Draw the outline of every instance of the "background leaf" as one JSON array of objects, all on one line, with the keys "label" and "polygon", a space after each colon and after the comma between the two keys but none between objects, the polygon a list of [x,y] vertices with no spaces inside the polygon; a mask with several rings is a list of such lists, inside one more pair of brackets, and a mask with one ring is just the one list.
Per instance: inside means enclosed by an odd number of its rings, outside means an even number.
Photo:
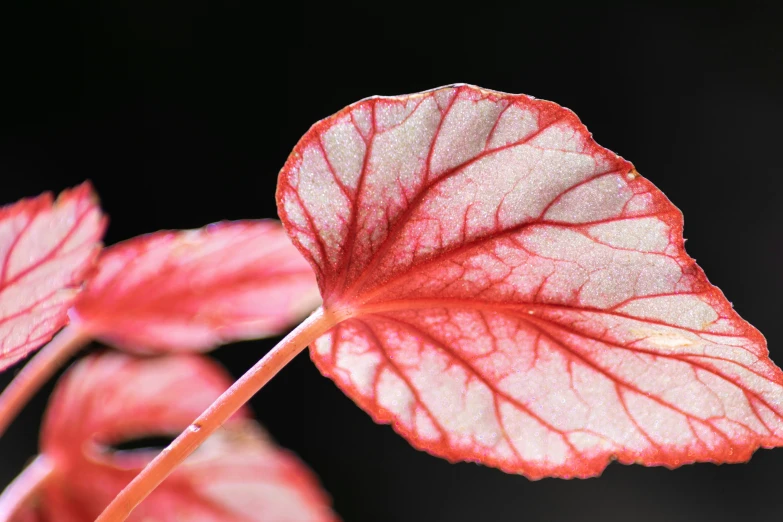
[{"label": "background leaf", "polygon": [[82,282],[92,268],[99,249],[106,222],[98,206],[97,198],[89,184],[85,183],[76,188],[64,191],[55,202],[49,192],[32,199],[25,199],[0,209],[0,370],[3,370],[50,340],[54,334],[68,322],[67,311],[72,304]]},{"label": "background leaf", "polygon": [[[230,377],[206,358],[190,355],[166,356],[154,359],[142,359],[118,353],[108,353],[79,361],[58,385],[45,418],[41,439],[41,452],[54,462],[57,471],[45,484],[37,504],[40,518],[52,522],[81,522],[96,518],[107,504],[158,452],[154,449],[120,450],[115,447],[126,441],[156,435],[177,435],[231,383]],[[335,520],[326,496],[320,489],[314,476],[296,457],[274,445],[258,424],[248,419],[246,410],[242,410],[187,460],[149,497],[134,511],[129,520],[144,520],[263,521],[298,522]]]},{"label": "background leaf", "polygon": [[134,352],[204,351],[228,342],[277,334],[318,305],[319,299],[312,272],[304,259],[290,243],[279,223],[271,220],[216,223],[197,230],[155,232],[108,247],[100,257],[97,274],[90,280],[84,293],[77,302],[73,316],[77,326],[92,336]]}]

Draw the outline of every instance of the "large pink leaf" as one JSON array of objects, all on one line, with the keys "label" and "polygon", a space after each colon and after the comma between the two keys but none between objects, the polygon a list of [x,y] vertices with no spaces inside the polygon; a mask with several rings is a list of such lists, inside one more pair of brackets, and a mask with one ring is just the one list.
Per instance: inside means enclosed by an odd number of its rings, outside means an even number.
[{"label": "large pink leaf", "polygon": [[[109,445],[145,436],[167,434],[176,435],[229,386],[232,380],[206,358],[193,355],[174,355],[153,359],[141,359],[118,353],[110,353],[80,361],[59,383],[46,414],[41,440],[42,453],[54,463],[56,471],[43,485],[37,503],[38,519],[49,522],[82,522],[95,519],[114,497],[155,456],[153,450],[111,451]],[[258,425],[247,418],[247,412],[241,411],[218,431],[137,508],[128,520],[243,522],[255,521],[298,522],[335,520],[327,500],[310,471],[293,455],[276,447]],[[19,512],[28,517],[34,504]]]},{"label": "large pink leaf", "polygon": [[684,250],[682,214],[628,162],[596,144],[574,113],[551,102],[459,85],[404,97],[365,99],[316,124],[299,142],[281,173],[278,188],[278,210],[291,237],[315,268],[327,312],[346,319],[310,347],[315,364],[379,422],[389,422],[415,446],[447,459],[476,461],[529,476],[589,477],[600,473],[609,461],[674,466],[697,461],[734,462],[747,460],[756,448],[783,444],[783,373],[770,361],[763,336],[740,317]]},{"label": "large pink leaf", "polygon": [[3,370],[50,340],[54,333],[68,323],[67,312],[74,299],[82,282],[94,264],[106,222],[98,206],[97,198],[87,182],[76,188],[64,191],[55,202],[49,192],[32,199],[26,199],[0,209],[0,370]]},{"label": "large pink leaf", "polygon": [[274,221],[239,221],[213,224],[201,229],[184,231],[164,231],[135,238],[107,248],[100,258],[98,273],[91,280],[76,306],[72,317],[77,326],[92,336],[137,352],[205,350],[226,342],[275,334],[317,306],[319,298],[314,278],[308,264],[290,242],[279,223]]}]

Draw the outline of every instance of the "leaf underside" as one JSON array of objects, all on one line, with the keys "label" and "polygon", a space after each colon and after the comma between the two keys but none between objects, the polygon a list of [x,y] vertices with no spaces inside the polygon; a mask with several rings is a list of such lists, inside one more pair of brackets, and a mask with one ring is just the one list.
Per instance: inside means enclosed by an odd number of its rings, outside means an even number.
[{"label": "leaf underside", "polygon": [[54,202],[50,192],[31,199],[25,199],[0,209],[0,372],[49,341],[56,332],[68,322],[67,311],[73,302],[82,282],[92,269],[100,248],[100,243],[106,223],[98,205],[97,198],[88,182],[64,192]]},{"label": "leaf underside", "polygon": [[394,98],[377,97],[361,101],[314,125],[296,147],[278,178],[278,209],[288,233],[315,269],[326,310],[350,317],[314,342],[310,353],[318,368],[379,422],[389,423],[416,447],[447,459],[479,462],[530,477],[590,477],[599,474],[611,460],[672,467],[697,461],[736,462],[747,460],[755,449],[783,444],[783,374],[769,359],[764,337],[740,317],[684,250],[682,214],[657,188],[637,173],[632,164],[596,144],[575,115],[557,104],[520,95],[509,95],[463,85]]},{"label": "leaf underside", "polygon": [[[156,450],[112,451],[111,446],[125,440],[160,434],[176,435],[185,428],[230,385],[231,380],[219,367],[200,355],[172,355],[151,359],[143,359],[115,352],[87,358],[77,363],[58,384],[45,417],[41,440],[41,452],[55,464],[56,472],[43,484],[38,502],[29,504],[16,516],[21,520],[34,515],[43,522],[82,522],[95,519],[109,503],[155,455]],[[243,409],[231,419],[169,477],[133,512],[128,520],[243,522],[273,520],[283,522],[323,522],[336,520],[327,499],[310,471],[293,455],[277,447]]]},{"label": "leaf underside", "polygon": [[203,351],[231,341],[264,337],[278,333],[318,305],[319,298],[314,278],[308,264],[290,242],[278,222],[267,220],[216,223],[197,230],[159,232],[138,237],[107,248],[101,256],[97,272],[78,301],[73,315],[75,325],[96,338],[131,351],[143,353],[158,352]]}]

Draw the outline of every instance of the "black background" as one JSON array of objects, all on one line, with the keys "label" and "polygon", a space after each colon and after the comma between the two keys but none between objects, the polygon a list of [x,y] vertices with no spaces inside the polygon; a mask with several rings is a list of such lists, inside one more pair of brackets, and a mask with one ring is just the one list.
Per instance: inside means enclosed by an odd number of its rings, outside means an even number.
[{"label": "black background", "polygon": [[[69,7],[5,3],[0,20],[0,192],[3,203],[92,179],[111,218],[106,244],[162,228],[191,228],[222,219],[275,217],[275,179],[290,150],[312,123],[359,99],[376,94],[404,94],[458,81],[549,99],[575,110],[601,144],[629,159],[685,212],[688,250],[746,318],[766,334],[773,359],[783,362],[780,294],[783,290],[783,197],[780,193],[783,108],[783,12],[775,7],[710,10],[571,9],[558,5],[541,12],[516,2],[510,6],[440,4],[423,13],[424,6],[369,2],[340,7],[325,1],[317,9],[293,1],[268,7],[192,0],[181,5],[140,2],[74,3]],[[253,399],[252,406],[278,442],[299,454],[317,472],[345,521],[497,521],[556,520],[715,521],[780,520],[783,516],[783,450],[759,451],[748,465],[694,465],[675,470],[611,465],[600,479],[531,481],[472,464],[452,465],[411,448],[387,426],[376,425],[301,355]],[[0,443],[0,486],[6,484],[35,452],[37,428],[51,384],[33,401]],[[215,354],[237,377],[274,344],[274,339],[223,347]],[[3,387],[14,370],[0,376]]]}]

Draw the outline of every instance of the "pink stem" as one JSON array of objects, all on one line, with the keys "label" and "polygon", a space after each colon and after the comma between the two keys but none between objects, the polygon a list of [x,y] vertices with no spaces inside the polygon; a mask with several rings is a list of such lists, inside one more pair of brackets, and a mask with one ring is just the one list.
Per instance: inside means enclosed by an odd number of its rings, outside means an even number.
[{"label": "pink stem", "polygon": [[54,472],[55,468],[52,462],[44,455],[38,455],[14,480],[0,495],[0,522],[9,522],[12,518],[24,505]]},{"label": "pink stem", "polygon": [[175,468],[179,464],[196,449],[289,362],[319,336],[338,323],[341,319],[320,308],[290,333],[225,392],[181,434],[150,463],[131,483],[126,486],[97,519],[96,522],[123,522],[136,506],[146,498]]},{"label": "pink stem", "polygon": [[69,325],[62,330],[27,363],[0,395],[0,437],[22,408],[40,388],[68,359],[88,342],[89,338],[73,325]]}]

